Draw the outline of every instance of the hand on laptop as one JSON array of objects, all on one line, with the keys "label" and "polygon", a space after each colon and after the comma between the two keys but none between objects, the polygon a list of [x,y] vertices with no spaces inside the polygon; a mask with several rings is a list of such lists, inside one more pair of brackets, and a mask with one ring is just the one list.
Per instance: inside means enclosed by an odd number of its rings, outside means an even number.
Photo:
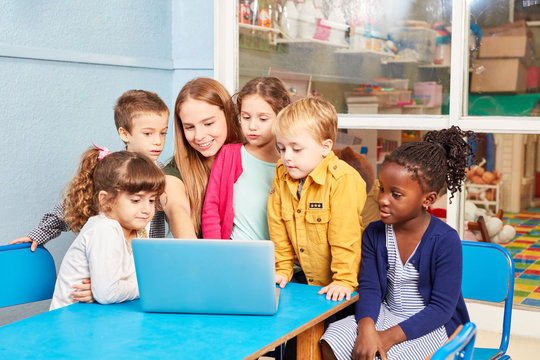
[{"label": "hand on laptop", "polygon": [[285,286],[288,282],[288,278],[282,275],[276,274],[275,275],[275,283],[278,284],[280,288],[284,288]]},{"label": "hand on laptop", "polygon": [[326,299],[329,300],[336,301],[342,301],[345,296],[346,300],[350,300],[352,292],[350,289],[344,286],[335,284],[331,284],[327,286],[322,288],[317,294],[321,295],[326,293]]}]

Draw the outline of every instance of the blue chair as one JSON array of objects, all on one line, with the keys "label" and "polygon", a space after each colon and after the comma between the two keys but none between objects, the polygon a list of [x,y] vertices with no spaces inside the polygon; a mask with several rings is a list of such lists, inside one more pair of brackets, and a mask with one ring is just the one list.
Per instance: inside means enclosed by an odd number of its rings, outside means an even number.
[{"label": "blue chair", "polygon": [[462,241],[463,249],[463,268],[462,293],[465,298],[498,303],[504,302],[504,311],[502,323],[502,338],[499,348],[474,348],[474,359],[510,359],[510,356],[506,355],[509,341],[510,333],[512,309],[514,286],[514,263],[508,251],[500,245],[491,243],[475,242]]},{"label": "blue chair", "polygon": [[50,253],[42,246],[38,246],[35,252],[31,252],[30,247],[30,243],[19,244],[0,246],[0,307],[4,307],[49,299],[53,296],[56,278],[56,271],[54,261]]},{"label": "blue chair", "polygon": [[471,322],[467,322],[462,328],[456,336],[433,354],[430,360],[457,360],[459,359],[468,360],[472,359],[476,334],[476,325]]}]

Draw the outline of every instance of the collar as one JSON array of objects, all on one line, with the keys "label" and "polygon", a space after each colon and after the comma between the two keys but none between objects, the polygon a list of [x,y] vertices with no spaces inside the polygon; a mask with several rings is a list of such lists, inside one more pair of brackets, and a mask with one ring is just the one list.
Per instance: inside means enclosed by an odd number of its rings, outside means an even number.
[{"label": "collar", "polygon": [[[311,178],[311,181],[320,185],[324,185],[326,181],[329,165],[334,161],[338,159],[336,155],[331,151],[312,171],[306,178],[305,184],[308,183],[308,178]],[[285,168],[280,159],[278,166],[280,165],[283,167],[283,171],[281,175],[281,179],[289,183],[298,183],[299,180],[291,178]]]}]

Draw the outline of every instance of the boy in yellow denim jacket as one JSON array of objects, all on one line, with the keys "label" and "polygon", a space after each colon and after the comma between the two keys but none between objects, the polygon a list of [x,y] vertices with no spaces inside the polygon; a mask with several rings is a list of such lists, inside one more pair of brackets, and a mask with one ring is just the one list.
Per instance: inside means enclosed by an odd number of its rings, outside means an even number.
[{"label": "boy in yellow denim jacket", "polygon": [[337,115],[333,106],[320,98],[306,98],[296,102],[285,108],[280,112],[273,125],[276,135],[276,145],[281,157],[277,164],[273,183],[268,202],[268,219],[270,238],[275,243],[276,282],[282,289],[292,277],[295,253],[298,258],[308,284],[324,286],[318,294],[326,294],[327,299],[337,300],[348,299],[357,287],[361,248],[362,224],[361,213],[366,200],[366,186],[364,181],[356,170],[336,156],[332,151],[337,131]]}]

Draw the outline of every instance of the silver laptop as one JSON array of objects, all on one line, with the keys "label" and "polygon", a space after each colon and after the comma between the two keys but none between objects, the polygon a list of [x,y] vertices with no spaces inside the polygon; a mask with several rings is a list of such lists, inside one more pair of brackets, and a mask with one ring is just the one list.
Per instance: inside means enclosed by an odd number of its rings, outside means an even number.
[{"label": "silver laptop", "polygon": [[274,283],[274,245],[272,241],[210,240],[195,239],[191,240],[167,239],[132,239],[132,245],[141,304],[143,311],[150,312],[267,315],[274,314],[277,310],[279,292]]}]

